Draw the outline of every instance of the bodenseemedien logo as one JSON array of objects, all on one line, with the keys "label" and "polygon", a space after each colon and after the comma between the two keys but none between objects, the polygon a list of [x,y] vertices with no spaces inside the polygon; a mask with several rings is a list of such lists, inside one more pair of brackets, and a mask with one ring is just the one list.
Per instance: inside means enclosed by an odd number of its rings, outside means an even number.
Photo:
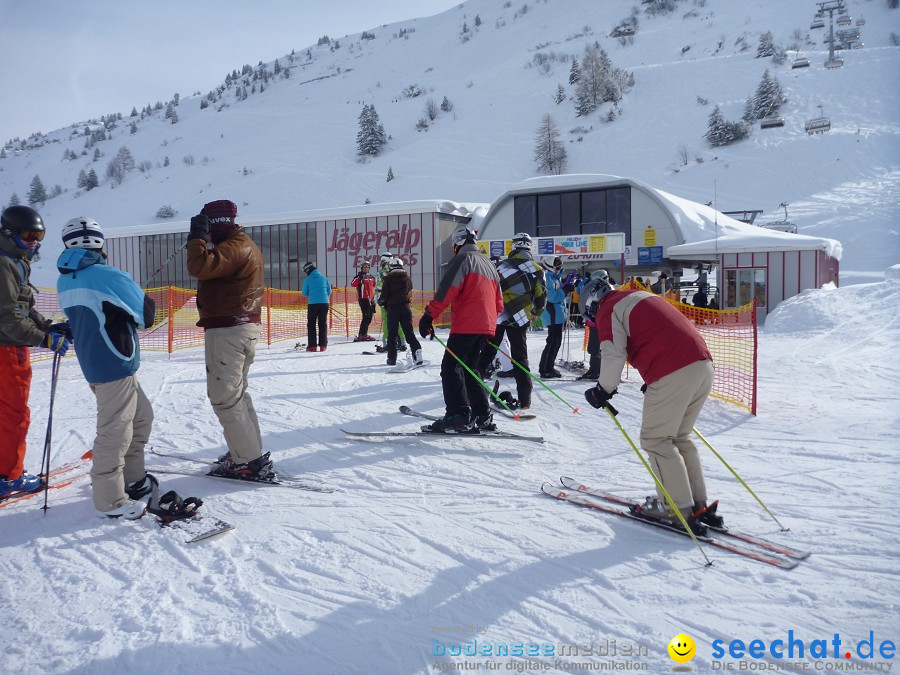
[{"label": "bodenseemedien logo", "polygon": [[693,639],[684,633],[680,633],[672,638],[668,644],[668,655],[679,665],[671,667],[673,672],[693,672],[693,667],[687,664],[693,659],[696,654],[696,645]]}]

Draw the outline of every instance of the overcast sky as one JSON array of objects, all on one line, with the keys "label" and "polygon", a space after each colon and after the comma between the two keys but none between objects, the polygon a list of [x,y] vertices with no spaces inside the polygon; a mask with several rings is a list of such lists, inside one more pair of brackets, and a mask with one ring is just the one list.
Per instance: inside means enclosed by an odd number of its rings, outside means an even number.
[{"label": "overcast sky", "polygon": [[459,0],[267,0],[82,0],[0,0],[0,143],[38,131],[46,133],[79,121],[111,113],[129,114],[132,108],[170,99],[175,92],[187,96],[198,90],[205,93],[224,80],[225,74],[246,64],[271,61],[291,51],[313,45],[323,35],[335,38],[403,20],[431,16],[459,4]]}]

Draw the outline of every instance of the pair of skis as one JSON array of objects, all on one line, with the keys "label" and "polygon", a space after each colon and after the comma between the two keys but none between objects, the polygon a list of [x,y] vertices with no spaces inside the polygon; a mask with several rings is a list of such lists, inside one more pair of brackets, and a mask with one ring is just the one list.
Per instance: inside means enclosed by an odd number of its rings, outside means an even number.
[{"label": "pair of skis", "polygon": [[[529,436],[499,431],[483,431],[455,433],[451,432],[430,432],[426,431],[410,432],[357,432],[341,429],[343,433],[355,438],[378,437],[417,437],[440,438],[475,438],[482,437],[501,438],[540,443],[545,442],[542,436]],[[400,407],[400,413],[433,421],[440,417],[416,411],[404,405]]]},{"label": "pair of skis", "polygon": [[[167,467],[155,467],[148,470],[152,473],[170,474],[192,476],[203,476],[235,482],[239,482],[254,486],[271,486],[288,488],[323,493],[333,493],[336,489],[314,481],[279,474],[277,479],[268,481],[228,477],[208,472],[191,471]],[[160,450],[148,445],[147,452],[156,456],[179,460],[205,466],[211,470],[215,463],[182,454]]]},{"label": "pair of skis", "polygon": [[[685,536],[691,536],[681,525],[634,514],[631,509],[638,503],[580,483],[570,477],[560,477],[560,486],[545,482],[541,487],[542,492],[554,498],[622,517],[649,525]],[[710,527],[708,535],[695,537],[700,541],[720,549],[767,564],[784,569],[792,569],[809,556],[809,552],[802,551],[753,535],[725,528]]]},{"label": "pair of skis", "polygon": [[[33,492],[17,491],[0,498],[0,509],[42,494],[45,489],[60,489],[71,484],[81,476],[68,477],[70,474],[89,464],[92,458],[91,452],[89,450],[80,458],[50,471],[48,476],[42,476],[42,486]],[[48,485],[51,479],[62,477],[61,482],[56,482]]]}]

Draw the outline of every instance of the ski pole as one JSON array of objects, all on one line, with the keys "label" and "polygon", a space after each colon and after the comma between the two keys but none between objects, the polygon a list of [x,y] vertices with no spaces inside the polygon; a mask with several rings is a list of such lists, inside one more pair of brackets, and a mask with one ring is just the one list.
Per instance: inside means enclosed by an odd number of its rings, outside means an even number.
[{"label": "ski pole", "polygon": [[514,365],[523,371],[547,390],[563,403],[572,409],[573,414],[579,413],[579,409],[572,406],[555,392],[553,389],[548,386],[539,378],[533,375],[528,368],[526,368],[520,364],[508,354],[504,352],[497,346],[489,342],[488,344],[496,349],[500,353],[507,357]]},{"label": "ski pole", "polygon": [[712,565],[712,561],[709,559],[694,533],[688,525],[680,510],[675,504],[668,492],[657,477],[647,461],[640,452],[627,433],[617,418],[618,411],[610,405],[608,403],[605,407],[609,415],[616,425],[643,465],[651,475],[656,485],[665,497],[668,504],[699,549],[707,562],[707,566]]},{"label": "ski pole", "polygon": [[160,272],[179,254],[186,249],[189,241],[185,241],[185,243],[167,258],[167,259],[144,283],[149,283]]},{"label": "ski pole", "polygon": [[50,456],[53,408],[58,378],[58,372],[62,357],[58,352],[54,352],[53,361],[51,371],[51,383],[50,402],[48,414],[48,422],[43,453],[41,473],[44,477],[44,496],[45,496],[43,508],[45,515],[49,507],[48,504],[49,484],[50,462]]},{"label": "ski pole", "polygon": [[433,330],[431,334],[453,358],[457,360],[475,379],[481,386],[487,390],[490,395],[494,398],[509,412],[513,415],[513,419],[520,419],[520,414],[515,412],[496,394],[485,384],[480,376],[479,376],[454,353],[441,339],[437,337]]},{"label": "ski pole", "polygon": [[757,495],[718,452],[713,447],[702,434],[698,431],[696,427],[692,427],[694,432],[717,458],[721,461],[732,474],[747,490],[778,525],[782,531],[788,531],[790,528],[785,528],[770,510],[766,506]]}]

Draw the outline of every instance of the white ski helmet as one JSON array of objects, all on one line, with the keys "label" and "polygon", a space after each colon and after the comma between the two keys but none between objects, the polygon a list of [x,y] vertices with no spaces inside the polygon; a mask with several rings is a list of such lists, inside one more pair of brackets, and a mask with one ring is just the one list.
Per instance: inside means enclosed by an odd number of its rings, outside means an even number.
[{"label": "white ski helmet", "polygon": [[394,257],[390,262],[390,269],[393,270],[399,269],[403,269],[404,265],[404,261],[398,257]]},{"label": "white ski helmet", "polygon": [[609,277],[608,272],[604,269],[599,269],[593,271],[590,276],[590,281],[597,281],[601,280],[609,282]]},{"label": "white ski helmet", "polygon": [[475,243],[477,235],[474,230],[466,227],[459,227],[451,235],[450,240],[453,247],[461,246],[467,243]]},{"label": "white ski helmet", "polygon": [[79,248],[93,250],[102,250],[105,240],[103,232],[100,226],[95,220],[85,217],[78,217],[70,220],[65,224],[62,230],[62,238],[65,248]]},{"label": "white ski helmet", "polygon": [[515,234],[512,239],[512,250],[521,249],[531,249],[532,245],[532,238],[529,234],[522,232]]}]

